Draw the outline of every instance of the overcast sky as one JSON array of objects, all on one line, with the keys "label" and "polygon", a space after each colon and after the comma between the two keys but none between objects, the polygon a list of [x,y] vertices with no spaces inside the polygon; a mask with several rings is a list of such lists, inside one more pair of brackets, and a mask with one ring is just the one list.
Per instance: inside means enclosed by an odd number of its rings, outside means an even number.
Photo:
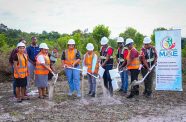
[{"label": "overcast sky", "polygon": [[143,34],[149,36],[151,35],[154,28],[161,27],[180,29],[182,29],[182,36],[186,37],[186,0],[0,0],[0,22],[8,26],[9,28],[20,29],[27,32],[36,32],[40,33],[44,30],[48,31],[57,31],[60,33],[70,33],[74,30],[79,29],[83,30],[88,28],[90,33],[94,27],[99,24],[103,24],[110,27],[111,33],[111,37],[117,37],[119,33],[123,32],[127,27],[133,27]]}]

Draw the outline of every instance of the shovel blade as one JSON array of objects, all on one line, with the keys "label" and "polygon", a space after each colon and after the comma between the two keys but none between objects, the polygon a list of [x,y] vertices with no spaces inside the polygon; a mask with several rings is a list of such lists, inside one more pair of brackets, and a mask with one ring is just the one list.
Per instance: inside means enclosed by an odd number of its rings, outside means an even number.
[{"label": "shovel blade", "polygon": [[54,85],[50,85],[49,88],[49,100],[53,100],[54,92]]}]

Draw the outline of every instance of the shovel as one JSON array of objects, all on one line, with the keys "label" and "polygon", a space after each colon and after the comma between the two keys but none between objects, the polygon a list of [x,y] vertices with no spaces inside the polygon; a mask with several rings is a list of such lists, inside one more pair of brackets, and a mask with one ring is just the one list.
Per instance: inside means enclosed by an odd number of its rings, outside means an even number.
[{"label": "shovel", "polygon": [[54,92],[54,87],[56,83],[58,78],[58,74],[54,74],[52,78],[52,81],[49,85],[49,100],[53,100]]},{"label": "shovel", "polygon": [[156,65],[155,64],[150,68],[150,72],[149,70],[144,77],[140,80],[136,81],[135,79],[135,81],[131,83],[131,87],[132,86],[138,85],[144,82],[144,81],[148,75]]},{"label": "shovel", "polygon": [[[84,69],[80,69],[72,67],[66,67],[68,68],[81,71],[84,72],[85,72]],[[97,77],[94,75],[88,72],[86,73],[92,76],[97,79],[98,78],[100,77]],[[83,75],[84,75],[84,74],[83,73]]]}]

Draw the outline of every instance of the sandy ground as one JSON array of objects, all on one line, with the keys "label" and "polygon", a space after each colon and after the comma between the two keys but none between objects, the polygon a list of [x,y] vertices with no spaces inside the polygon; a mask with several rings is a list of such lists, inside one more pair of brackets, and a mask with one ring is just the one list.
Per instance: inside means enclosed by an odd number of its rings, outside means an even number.
[{"label": "sandy ground", "polygon": [[[114,122],[119,121],[126,122],[124,121],[137,122],[162,122],[160,121],[169,122],[186,122],[186,94],[185,92],[186,84],[183,85],[183,92],[154,91],[152,98],[146,98],[142,95],[143,87],[140,87],[140,95],[132,99],[126,99],[126,94],[115,92],[113,97],[104,97],[102,90],[101,83],[98,83],[97,94],[96,98],[92,98],[86,95],[82,98],[77,98],[75,95],[71,97],[67,96],[68,88],[67,81],[65,81],[60,78],[58,79],[55,89],[55,95],[54,100],[50,101],[46,98],[47,99],[39,99],[37,94],[29,97],[32,99],[20,103],[16,103],[12,96],[12,87],[10,82],[4,83],[0,83],[0,121],[37,121],[46,122],[50,121],[61,122],[81,122],[86,121],[90,122],[94,121],[99,122]],[[84,94],[88,93],[87,80],[84,83]]]}]

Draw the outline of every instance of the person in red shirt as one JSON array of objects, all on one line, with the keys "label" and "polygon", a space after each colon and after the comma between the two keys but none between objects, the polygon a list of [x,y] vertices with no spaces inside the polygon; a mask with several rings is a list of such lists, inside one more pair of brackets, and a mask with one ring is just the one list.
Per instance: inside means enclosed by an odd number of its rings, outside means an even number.
[{"label": "person in red shirt", "polygon": [[112,70],[113,66],[113,51],[114,51],[112,47],[108,46],[108,38],[106,37],[102,37],[101,41],[101,45],[100,54],[101,65],[105,70],[104,74],[103,75],[104,85],[109,92],[112,97],[113,95],[112,80],[109,73],[109,70]]},{"label": "person in red shirt", "polygon": [[[129,70],[131,74],[131,83],[135,81],[136,80],[138,80],[138,77],[140,70],[139,71],[140,65],[139,54],[138,52],[133,45],[134,41],[132,39],[128,38],[126,41],[126,45],[128,48],[128,54],[126,60],[127,58],[127,63],[126,67],[128,71]],[[130,95],[126,97],[128,98],[132,98],[136,95],[139,95],[139,85],[134,85],[136,86],[132,86]]]},{"label": "person in red shirt", "polygon": [[121,71],[122,71],[120,75],[121,75],[121,78],[122,84],[120,89],[119,92],[127,93],[128,85],[128,72],[124,67],[126,66],[127,62],[126,57],[127,59],[128,51],[127,47],[124,47],[124,39],[122,37],[118,37],[117,41],[118,45],[118,48],[116,58],[117,62],[119,65],[118,69]]}]

